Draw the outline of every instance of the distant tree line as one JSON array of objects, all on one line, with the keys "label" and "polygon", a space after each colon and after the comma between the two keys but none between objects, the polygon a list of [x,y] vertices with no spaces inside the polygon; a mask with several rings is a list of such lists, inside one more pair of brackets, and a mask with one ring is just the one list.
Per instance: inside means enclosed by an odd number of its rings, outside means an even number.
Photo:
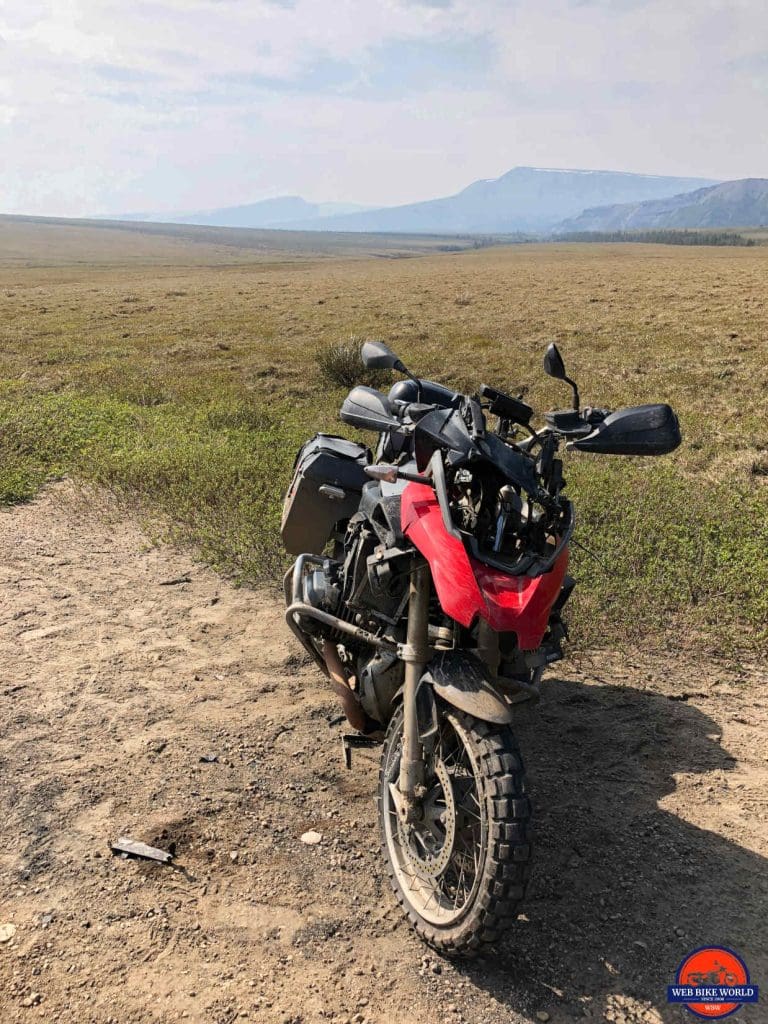
[{"label": "distant tree line", "polygon": [[659,229],[657,230],[629,231],[590,231],[565,233],[555,236],[554,241],[593,242],[632,242],[679,245],[728,246],[755,246],[756,240],[734,232],[679,229]]}]

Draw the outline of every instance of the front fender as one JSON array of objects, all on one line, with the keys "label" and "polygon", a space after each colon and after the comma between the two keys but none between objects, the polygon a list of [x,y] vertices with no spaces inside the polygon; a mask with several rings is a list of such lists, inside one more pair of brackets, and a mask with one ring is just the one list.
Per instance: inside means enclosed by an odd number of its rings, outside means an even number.
[{"label": "front fender", "polygon": [[481,720],[494,724],[506,724],[512,721],[512,708],[490,681],[483,665],[478,658],[468,652],[450,651],[438,653],[430,663],[421,680],[421,685],[426,683],[432,686],[434,692],[451,705]]}]

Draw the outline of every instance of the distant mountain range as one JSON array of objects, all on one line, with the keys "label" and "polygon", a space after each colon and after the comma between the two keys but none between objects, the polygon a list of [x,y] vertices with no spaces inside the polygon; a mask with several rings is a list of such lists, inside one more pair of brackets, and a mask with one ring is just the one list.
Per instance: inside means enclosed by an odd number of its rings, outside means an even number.
[{"label": "distant mountain range", "polygon": [[301,225],[303,229],[381,232],[388,231],[415,233],[503,233],[548,231],[565,218],[574,216],[590,206],[608,204],[607,196],[615,203],[656,198],[713,184],[712,180],[639,175],[619,172],[516,167],[499,178],[477,181],[453,196],[405,205],[319,219]]},{"label": "distant mountain range", "polygon": [[553,235],[584,231],[622,231],[674,228],[744,227],[768,224],[768,179],[746,179],[722,183],[708,179],[645,175],[610,171],[516,167],[499,178],[477,181],[452,196],[392,207],[368,208],[346,203],[312,203],[298,196],[283,196],[250,204],[174,216],[133,215],[125,219],[235,228],[285,229],[291,230],[444,235],[511,234]]},{"label": "distant mountain range", "polygon": [[368,209],[360,204],[348,203],[315,203],[309,202],[298,196],[287,196],[269,199],[246,205],[225,208],[201,213],[189,214],[177,219],[178,223],[227,227],[262,228],[287,228],[296,229],[296,224],[309,225],[321,219],[328,219],[337,216],[359,213]]},{"label": "distant mountain range", "polygon": [[394,207],[345,209],[339,204],[309,203],[297,196],[268,200],[246,206],[231,207],[174,218],[176,222],[233,227],[288,228],[294,230],[416,233],[439,234],[547,232],[564,219],[576,216],[589,207],[659,198],[713,184],[711,179],[653,176],[620,172],[517,167],[498,178],[478,181],[452,196]]},{"label": "distant mountain range", "polygon": [[562,222],[556,229],[557,233],[592,231],[623,231],[678,228],[724,228],[768,225],[768,179],[751,178],[727,182],[662,199],[597,207],[585,210],[578,216]]},{"label": "distant mountain range", "polygon": [[102,216],[96,219],[126,222],[133,221],[241,228],[268,229],[292,228],[299,222],[308,223],[316,219],[365,211],[370,208],[360,204],[337,202],[313,203],[298,196],[281,196],[249,204],[191,213],[167,213],[147,212]]}]

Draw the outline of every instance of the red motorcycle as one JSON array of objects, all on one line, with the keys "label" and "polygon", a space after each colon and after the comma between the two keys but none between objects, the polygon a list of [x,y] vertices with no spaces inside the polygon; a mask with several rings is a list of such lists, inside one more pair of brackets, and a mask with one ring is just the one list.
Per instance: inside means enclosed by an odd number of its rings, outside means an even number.
[{"label": "red motorcycle", "polygon": [[497,937],[519,912],[531,867],[530,810],[523,765],[512,728],[514,703],[537,697],[544,667],[561,658],[566,629],[560,614],[575,584],[566,571],[575,515],[566,495],[559,446],[603,454],[656,455],[672,451],[681,441],[678,420],[669,405],[647,405],[613,412],[580,406],[578,393],[554,344],[545,352],[544,371],[572,385],[573,408],[546,413],[544,427],[532,427],[533,409],[523,401],[485,384],[471,397],[414,376],[385,344],[369,341],[361,351],[366,367],[395,369],[406,376],[386,394],[361,385],[352,389],[339,412],[344,423],[380,434],[375,456],[361,443],[320,433],[299,451],[283,510],[282,537],[288,552],[299,556],[284,580],[288,625],[331,682],[356,733],[344,738],[348,767],[354,746],[382,743],[378,804],[382,848],[394,892],[414,928],[425,941],[444,953],[469,953]]}]

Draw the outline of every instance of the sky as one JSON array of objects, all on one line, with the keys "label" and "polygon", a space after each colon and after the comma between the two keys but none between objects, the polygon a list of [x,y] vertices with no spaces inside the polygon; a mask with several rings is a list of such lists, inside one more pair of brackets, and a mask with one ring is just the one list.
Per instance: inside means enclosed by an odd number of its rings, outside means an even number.
[{"label": "sky", "polygon": [[390,205],[451,194],[476,179],[497,177],[515,165],[607,169],[716,178],[768,177],[768,4],[763,0],[271,0],[1,0],[0,5],[0,212],[71,216],[141,211],[190,212],[297,193],[310,200]]}]

